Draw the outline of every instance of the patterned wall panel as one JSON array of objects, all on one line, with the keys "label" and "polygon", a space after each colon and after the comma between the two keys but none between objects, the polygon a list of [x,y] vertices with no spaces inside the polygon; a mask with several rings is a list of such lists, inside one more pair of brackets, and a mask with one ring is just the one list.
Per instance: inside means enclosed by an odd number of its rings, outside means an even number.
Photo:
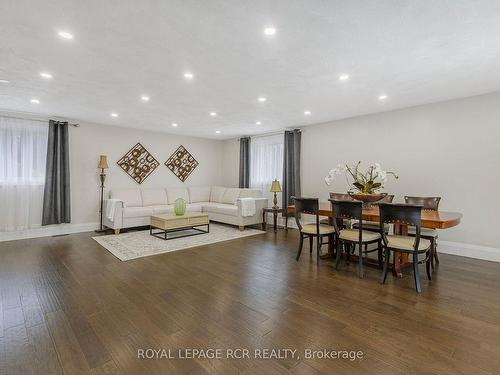
[{"label": "patterned wall panel", "polygon": [[199,164],[189,152],[181,145],[170,157],[165,163],[165,164],[180,180],[184,182],[193,171]]},{"label": "patterned wall panel", "polygon": [[138,142],[134,147],[127,152],[117,163],[120,167],[138,183],[140,184],[159,166],[159,162]]}]

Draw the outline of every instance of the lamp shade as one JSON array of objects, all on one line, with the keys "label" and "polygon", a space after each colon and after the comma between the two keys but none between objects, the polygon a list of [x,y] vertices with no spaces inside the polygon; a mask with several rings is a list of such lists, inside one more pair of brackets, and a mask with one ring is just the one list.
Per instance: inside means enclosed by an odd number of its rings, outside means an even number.
[{"label": "lamp shade", "polygon": [[277,179],[273,181],[271,187],[270,192],[281,192],[282,190],[280,184],[280,183]]},{"label": "lamp shade", "polygon": [[108,168],[107,157],[106,155],[100,155],[99,163],[98,164],[98,168],[101,169],[106,169]]}]

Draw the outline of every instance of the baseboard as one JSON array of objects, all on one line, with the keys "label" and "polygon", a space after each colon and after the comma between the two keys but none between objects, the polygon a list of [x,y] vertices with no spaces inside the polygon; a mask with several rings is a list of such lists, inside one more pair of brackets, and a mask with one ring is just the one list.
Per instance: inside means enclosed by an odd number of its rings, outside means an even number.
[{"label": "baseboard", "polygon": [[438,252],[443,253],[461,256],[478,259],[487,260],[489,261],[500,262],[500,249],[496,248],[472,244],[458,243],[457,242],[443,241],[438,240]]},{"label": "baseboard", "polygon": [[49,226],[25,230],[9,232],[0,232],[0,242],[5,241],[34,238],[68,234],[92,231],[98,227],[99,223],[81,223],[77,224],[67,224],[53,225]]}]

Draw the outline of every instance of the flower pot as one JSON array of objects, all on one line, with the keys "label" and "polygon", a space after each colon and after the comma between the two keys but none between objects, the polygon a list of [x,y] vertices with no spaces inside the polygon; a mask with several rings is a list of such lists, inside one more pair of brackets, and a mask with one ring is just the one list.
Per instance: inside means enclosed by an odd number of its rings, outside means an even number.
[{"label": "flower pot", "polygon": [[184,199],[180,198],[179,198],[175,200],[174,205],[174,209],[175,215],[180,216],[184,215],[186,210],[186,202]]},{"label": "flower pot", "polygon": [[355,193],[349,192],[349,194],[353,199],[364,202],[363,203],[363,208],[370,208],[372,203],[376,202],[380,200],[387,195],[386,193],[378,194],[371,194]]}]

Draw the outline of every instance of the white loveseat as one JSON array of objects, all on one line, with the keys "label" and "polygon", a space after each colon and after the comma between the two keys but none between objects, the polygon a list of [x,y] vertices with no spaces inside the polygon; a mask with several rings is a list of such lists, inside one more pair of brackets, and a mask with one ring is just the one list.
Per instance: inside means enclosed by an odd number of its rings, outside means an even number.
[{"label": "white loveseat", "polygon": [[[187,212],[207,212],[210,220],[239,226],[242,231],[246,225],[262,224],[262,209],[268,206],[268,198],[262,198],[261,190],[251,189],[228,188],[217,186],[199,186],[199,187],[131,189],[118,189],[109,191],[109,198],[116,200],[113,218],[107,217],[107,205],[111,203],[109,199],[104,199],[103,216],[103,223],[106,227],[114,229],[117,235],[121,229],[125,228],[150,225],[150,215],[157,214],[173,213],[175,200],[182,197],[187,203]],[[242,216],[241,198],[255,198],[256,210],[254,216]]]}]

